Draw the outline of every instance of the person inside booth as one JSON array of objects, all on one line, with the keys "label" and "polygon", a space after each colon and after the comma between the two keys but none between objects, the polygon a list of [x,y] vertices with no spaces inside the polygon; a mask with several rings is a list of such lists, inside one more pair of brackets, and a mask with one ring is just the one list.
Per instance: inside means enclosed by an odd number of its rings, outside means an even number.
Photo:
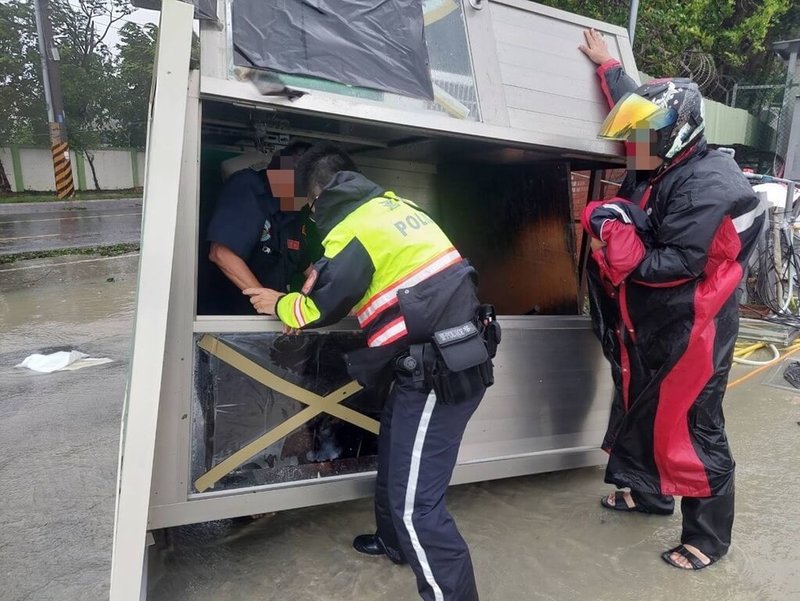
[{"label": "person inside booth", "polygon": [[294,184],[294,164],[311,145],[295,140],[270,159],[269,155],[242,155],[223,164],[223,175],[226,179],[207,230],[206,239],[210,243],[209,257],[220,283],[214,290],[216,312],[221,314],[242,315],[256,315],[249,298],[241,292],[247,288],[266,287],[283,291],[297,290],[304,280],[304,274],[322,254],[322,248],[315,230],[305,198],[296,192]]}]

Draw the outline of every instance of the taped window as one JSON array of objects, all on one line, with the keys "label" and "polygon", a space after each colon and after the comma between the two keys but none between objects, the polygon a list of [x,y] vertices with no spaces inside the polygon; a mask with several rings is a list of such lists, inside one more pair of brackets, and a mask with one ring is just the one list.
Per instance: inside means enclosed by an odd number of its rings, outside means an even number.
[{"label": "taped window", "polygon": [[191,492],[203,492],[303,480],[376,470],[377,438],[381,410],[388,386],[363,389],[349,377],[343,357],[345,353],[363,347],[365,343],[361,333],[332,332],[286,336],[276,333],[203,334],[196,336],[194,383]]},{"label": "taped window", "polygon": [[293,0],[266,2],[259,0],[236,0],[232,6],[234,48],[245,65],[290,74],[318,77],[345,84],[387,91],[418,98],[433,99],[433,95],[422,8],[419,0]]}]

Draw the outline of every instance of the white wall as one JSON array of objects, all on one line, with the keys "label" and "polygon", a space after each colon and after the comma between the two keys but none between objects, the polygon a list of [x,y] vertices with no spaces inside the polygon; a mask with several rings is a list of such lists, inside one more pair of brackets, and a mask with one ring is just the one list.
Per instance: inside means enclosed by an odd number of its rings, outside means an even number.
[{"label": "white wall", "polygon": [[[134,188],[132,176],[131,156],[130,151],[112,150],[93,150],[95,168],[100,188],[106,190]],[[86,182],[88,189],[94,189],[94,181],[91,175],[91,169],[87,158],[85,167],[87,175]]]},{"label": "white wall", "polygon": [[0,148],[0,161],[1,161],[7,177],[10,183],[12,191],[17,192],[15,177],[14,179],[12,154],[9,148]]},{"label": "white wall", "polygon": [[137,187],[142,187],[144,183],[145,165],[145,160],[146,156],[145,152],[139,151],[137,156],[138,172]]},{"label": "white wall", "polygon": [[[116,190],[142,186],[144,177],[144,152],[138,152],[138,165],[139,177],[137,183],[133,183],[131,151],[126,149],[105,149],[94,151],[95,165],[100,186],[104,190]],[[24,191],[55,191],[55,186],[51,149],[47,148],[20,147],[19,151]],[[14,175],[11,149],[0,147],[0,156],[13,191],[20,191]],[[75,150],[70,155],[75,189],[79,189],[78,162]],[[91,190],[95,189],[90,167],[84,156],[84,170],[86,189]]]},{"label": "white wall", "polygon": [[19,153],[21,165],[21,169],[25,190],[35,190],[50,191],[55,190],[55,185],[53,169],[52,158],[50,150],[27,148],[20,148]]}]

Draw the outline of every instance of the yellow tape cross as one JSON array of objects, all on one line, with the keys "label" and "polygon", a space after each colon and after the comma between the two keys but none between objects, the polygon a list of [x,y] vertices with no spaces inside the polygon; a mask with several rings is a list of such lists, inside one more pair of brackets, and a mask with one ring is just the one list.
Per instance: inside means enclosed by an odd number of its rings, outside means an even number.
[{"label": "yellow tape cross", "polygon": [[343,406],[339,404],[363,388],[354,380],[324,397],[284,380],[236,351],[216,338],[207,334],[198,343],[199,347],[257,381],[275,391],[307,405],[307,407],[239,450],[215,466],[195,481],[195,488],[201,493],[212,486],[220,479],[253,456],[291,433],[319,414],[327,413],[375,434],[379,433],[379,422],[352,409]]}]

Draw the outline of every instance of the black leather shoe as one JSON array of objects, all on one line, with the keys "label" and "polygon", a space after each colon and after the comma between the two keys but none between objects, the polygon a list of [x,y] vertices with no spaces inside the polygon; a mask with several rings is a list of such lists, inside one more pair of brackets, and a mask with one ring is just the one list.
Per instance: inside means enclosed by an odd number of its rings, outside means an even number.
[{"label": "black leather shoe", "polygon": [[401,565],[407,563],[405,559],[401,553],[394,549],[386,547],[380,537],[376,534],[364,534],[356,537],[353,542],[354,549],[360,553],[373,556],[386,555],[394,564]]},{"label": "black leather shoe", "polygon": [[369,534],[364,534],[356,537],[353,542],[354,549],[360,553],[376,556],[386,554],[384,546],[377,535]]}]

